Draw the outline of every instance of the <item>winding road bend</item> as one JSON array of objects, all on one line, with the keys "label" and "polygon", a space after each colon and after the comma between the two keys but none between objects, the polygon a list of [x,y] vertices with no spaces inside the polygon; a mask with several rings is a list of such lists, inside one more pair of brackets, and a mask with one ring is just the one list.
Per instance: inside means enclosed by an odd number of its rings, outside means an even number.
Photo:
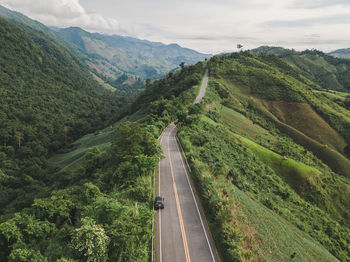
[{"label": "winding road bend", "polygon": [[[157,211],[156,220],[156,262],[219,262],[215,246],[212,239],[201,207],[193,186],[192,181],[176,139],[177,130],[175,125],[171,123],[164,131],[160,139],[161,146],[166,157],[159,162],[157,173],[156,194],[165,197],[165,209]],[[203,79],[201,89],[195,103],[199,103],[204,95],[208,81],[208,72],[207,70]]]}]

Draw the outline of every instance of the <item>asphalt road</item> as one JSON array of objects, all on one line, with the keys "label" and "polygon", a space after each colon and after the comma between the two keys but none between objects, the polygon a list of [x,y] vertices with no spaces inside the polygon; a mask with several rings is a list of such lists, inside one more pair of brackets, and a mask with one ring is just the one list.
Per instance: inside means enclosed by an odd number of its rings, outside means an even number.
[{"label": "asphalt road", "polygon": [[[216,249],[210,234],[208,228],[200,203],[195,193],[192,181],[176,139],[177,130],[175,125],[171,124],[164,131],[159,140],[166,158],[161,160],[158,167],[156,183],[156,194],[165,197],[165,208],[157,212],[156,219],[156,261],[161,262],[212,262],[219,261],[217,255]],[[203,97],[208,80],[208,72],[206,72],[202,85],[200,95]]]},{"label": "asphalt road", "polygon": [[196,104],[200,102],[204,96],[205,94],[206,89],[208,82],[208,68],[205,73],[204,78],[203,78],[200,91],[194,103]]}]

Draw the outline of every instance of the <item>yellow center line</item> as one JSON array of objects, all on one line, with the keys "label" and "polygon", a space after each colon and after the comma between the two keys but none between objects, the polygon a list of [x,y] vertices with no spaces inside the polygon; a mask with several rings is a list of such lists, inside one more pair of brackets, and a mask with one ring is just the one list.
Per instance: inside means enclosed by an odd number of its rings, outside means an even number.
[{"label": "yellow center line", "polygon": [[179,199],[178,196],[177,189],[173,172],[173,168],[172,163],[170,152],[170,135],[172,131],[173,130],[171,130],[168,137],[168,154],[170,166],[171,174],[172,176],[173,188],[175,196],[177,210],[179,218],[180,227],[183,241],[186,259],[186,262],[191,262],[187,243],[187,239],[183,221],[180,205]]}]

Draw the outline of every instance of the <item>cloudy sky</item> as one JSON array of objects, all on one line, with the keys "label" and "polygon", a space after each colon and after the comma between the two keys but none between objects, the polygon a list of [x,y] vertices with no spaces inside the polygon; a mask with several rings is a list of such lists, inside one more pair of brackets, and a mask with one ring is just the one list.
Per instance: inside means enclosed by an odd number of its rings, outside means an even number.
[{"label": "cloudy sky", "polygon": [[19,11],[32,18],[40,21],[45,24],[59,27],[78,26],[92,32],[97,32],[126,35],[149,40],[167,43],[177,43],[185,47],[208,53],[215,53],[233,51],[238,43],[243,44],[245,49],[249,49],[263,45],[272,45],[298,49],[315,48],[325,51],[329,51],[339,48],[350,47],[350,0],[214,0],[80,0],[0,0],[1,4],[13,10]]}]

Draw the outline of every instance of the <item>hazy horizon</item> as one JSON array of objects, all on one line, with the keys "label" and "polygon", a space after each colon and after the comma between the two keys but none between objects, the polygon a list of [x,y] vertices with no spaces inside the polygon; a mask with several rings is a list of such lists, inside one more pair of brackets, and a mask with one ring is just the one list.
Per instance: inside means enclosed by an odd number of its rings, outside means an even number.
[{"label": "hazy horizon", "polygon": [[184,47],[193,49],[200,52],[214,54],[235,51],[238,43],[242,44],[245,49],[252,49],[263,45],[276,46],[298,50],[302,50],[315,48],[327,52],[342,48],[350,48],[350,35],[343,33],[348,30],[350,23],[350,2],[343,0],[317,0],[306,3],[300,0],[273,1],[261,0],[234,1],[222,0],[213,2],[205,0],[177,1],[176,3],[166,0],[157,0],[149,3],[139,0],[134,0],[126,2],[120,1],[102,0],[98,2],[89,0],[0,0],[1,5],[24,14],[49,26],[63,27],[78,26],[87,31],[128,36],[167,44],[176,43]]}]

